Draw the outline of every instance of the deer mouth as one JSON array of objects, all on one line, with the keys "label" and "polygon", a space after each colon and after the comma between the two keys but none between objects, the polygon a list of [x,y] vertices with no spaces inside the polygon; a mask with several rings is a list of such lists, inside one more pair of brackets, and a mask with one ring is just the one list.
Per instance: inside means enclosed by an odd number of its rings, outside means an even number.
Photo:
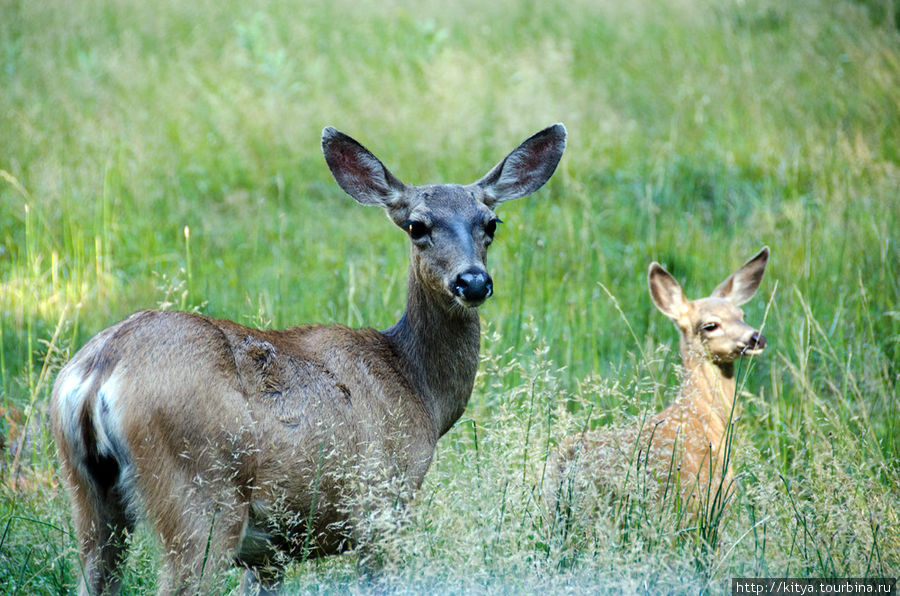
[{"label": "deer mouth", "polygon": [[454,301],[461,306],[468,308],[476,308],[482,305],[490,295],[490,294],[482,298],[467,298],[459,294],[454,294]]},{"label": "deer mouth", "polygon": [[758,332],[753,334],[748,342],[741,350],[741,355],[746,355],[753,356],[761,354],[764,350],[766,346],[766,337]]}]

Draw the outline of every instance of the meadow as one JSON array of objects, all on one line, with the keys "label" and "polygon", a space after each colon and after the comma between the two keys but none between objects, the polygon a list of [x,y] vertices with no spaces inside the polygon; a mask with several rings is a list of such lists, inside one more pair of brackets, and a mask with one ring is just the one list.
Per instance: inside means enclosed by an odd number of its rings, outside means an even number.
[{"label": "meadow", "polygon": [[[294,564],[287,588],[302,593],[725,593],[732,577],[898,577],[900,566],[900,6],[896,0],[749,0],[413,2],[174,1],[36,2],[1,0],[0,23],[0,593],[61,595],[75,590],[79,569],[75,538],[46,418],[53,379],[65,360],[98,331],[143,307],[193,310],[258,326],[282,327],[313,322],[387,328],[401,315],[405,298],[409,240],[376,209],[361,207],[333,183],[318,144],[323,126],[333,125],[361,141],[406,183],[472,182],[531,133],[560,120],[569,130],[568,148],[553,179],[537,194],[499,207],[502,223],[488,258],[496,293],[482,308],[482,364],[466,414],[441,441],[424,485],[403,515],[371,518],[372,545],[343,556]],[[654,503],[631,502],[590,527],[555,528],[541,516],[540,487],[546,454],[567,433],[638,419],[671,401],[679,380],[677,331],[650,302],[645,272],[653,259],[665,264],[693,299],[706,293],[765,244],[773,251],[765,279],[745,315],[769,337],[768,350],[741,368],[733,462],[740,484],[726,510],[697,525]],[[155,592],[155,545],[146,528],[134,535],[125,593]],[[230,590],[240,581],[236,571],[223,580]]]}]

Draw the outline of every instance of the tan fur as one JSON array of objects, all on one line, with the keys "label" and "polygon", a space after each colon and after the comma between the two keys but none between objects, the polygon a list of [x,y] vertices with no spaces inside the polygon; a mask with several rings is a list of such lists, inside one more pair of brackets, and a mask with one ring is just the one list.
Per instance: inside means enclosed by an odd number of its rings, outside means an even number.
[{"label": "tan fur", "polygon": [[694,511],[712,501],[719,490],[721,499],[730,486],[732,477],[730,461],[725,462],[727,429],[732,420],[735,391],[734,361],[746,353],[758,353],[765,347],[765,338],[745,322],[738,305],[750,299],[760,283],[768,257],[767,247],[716,288],[711,297],[687,301],[676,281],[657,263],[651,264],[649,278],[651,295],[658,308],[673,320],[680,334],[683,377],[678,399],[665,409],[641,422],[621,429],[600,429],[565,437],[548,462],[547,503],[551,510],[580,497],[577,492],[613,494],[641,489],[656,497],[677,495],[685,505]]},{"label": "tan fur", "polygon": [[[210,591],[218,571],[235,561],[247,568],[244,590],[277,590],[286,557],[312,557],[341,552],[352,544],[355,496],[367,491],[380,491],[391,504],[421,485],[438,440],[463,413],[474,383],[480,338],[477,307],[493,292],[485,266],[496,204],[537,191],[553,173],[565,146],[565,127],[557,124],[529,138],[483,178],[472,185],[405,186],[358,142],[329,127],[323,133],[323,152],[338,184],[361,203],[383,206],[392,220],[411,234],[412,243],[407,305],[403,318],[387,331],[329,326],[306,326],[280,330],[256,330],[225,320],[179,312],[142,311],[96,335],[73,357],[56,379],[51,404],[52,426],[73,506],[83,566],[82,594],[118,593],[127,535],[145,518],[162,544],[164,563],[159,586],[160,593]],[[412,233],[421,222],[427,223],[427,236]]]}]

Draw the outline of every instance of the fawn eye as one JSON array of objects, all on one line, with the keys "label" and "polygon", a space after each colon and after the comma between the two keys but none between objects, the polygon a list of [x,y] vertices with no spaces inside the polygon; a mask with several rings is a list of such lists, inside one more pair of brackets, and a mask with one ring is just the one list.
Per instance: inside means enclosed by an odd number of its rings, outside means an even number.
[{"label": "fawn eye", "polygon": [[706,323],[702,326],[702,330],[709,332],[713,331],[719,328],[719,323],[715,322],[708,322],[710,323]]},{"label": "fawn eye", "polygon": [[404,228],[408,233],[412,240],[421,240],[431,232],[429,226],[422,222],[410,220],[404,223]]}]

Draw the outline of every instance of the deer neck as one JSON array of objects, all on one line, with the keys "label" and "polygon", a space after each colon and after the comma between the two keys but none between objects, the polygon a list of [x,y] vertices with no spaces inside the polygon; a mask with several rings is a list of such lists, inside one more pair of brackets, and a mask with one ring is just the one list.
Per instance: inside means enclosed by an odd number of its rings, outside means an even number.
[{"label": "deer neck", "polygon": [[684,375],[680,392],[682,400],[688,401],[706,406],[725,424],[732,413],[736,386],[733,363],[716,363],[709,358],[704,347],[683,341],[681,351],[683,370]]},{"label": "deer neck", "polygon": [[431,417],[436,439],[443,435],[462,415],[471,394],[477,369],[480,343],[480,320],[476,309],[462,307],[444,295],[429,291],[418,280],[414,269],[410,271],[406,310],[398,322],[383,333],[400,353],[406,372]]}]

